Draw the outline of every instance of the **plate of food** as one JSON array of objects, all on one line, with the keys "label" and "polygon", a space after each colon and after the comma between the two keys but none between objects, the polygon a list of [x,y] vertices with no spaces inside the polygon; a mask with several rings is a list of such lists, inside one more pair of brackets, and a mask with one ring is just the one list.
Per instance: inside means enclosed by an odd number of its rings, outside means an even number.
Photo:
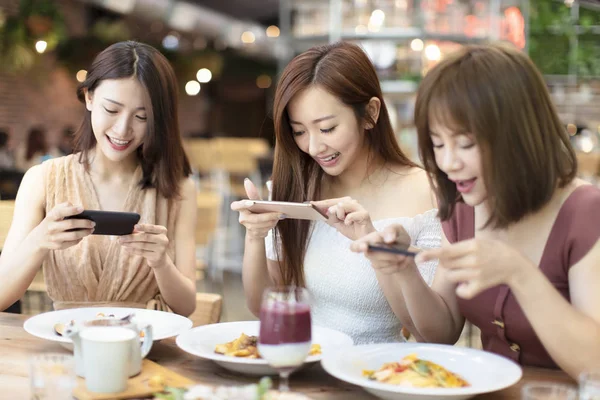
[{"label": "plate of food", "polygon": [[166,388],[165,392],[155,394],[153,400],[312,400],[308,397],[299,392],[283,392],[272,389],[273,385],[270,377],[263,377],[258,384],[227,386],[214,386],[202,384],[192,386],[188,388]]},{"label": "plate of food", "polygon": [[191,320],[178,314],[146,309],[109,307],[90,307],[86,308],[68,309],[43,313],[27,319],[24,324],[24,328],[29,334],[44,339],[58,342],[68,349],[72,349],[72,340],[63,335],[66,326],[83,321],[88,321],[100,318],[123,318],[130,317],[131,321],[142,327],[148,324],[152,325],[153,340],[159,340],[176,336],[191,328],[193,324]]},{"label": "plate of food", "polygon": [[413,399],[424,400],[458,400],[467,399],[479,394],[497,391],[513,385],[521,379],[522,371],[520,366],[508,359],[489,352],[474,349],[445,345],[410,343],[392,343],[354,346],[350,352],[337,352],[323,355],[322,366],[327,372],[338,379],[360,386],[365,390],[382,399],[395,400]]},{"label": "plate of food", "polygon": [[[261,358],[257,350],[257,339],[260,325],[260,321],[240,321],[214,324],[197,327],[183,333],[177,337],[176,343],[182,350],[202,358],[209,359],[221,366],[232,371],[252,375],[262,376],[267,375],[277,375],[276,371],[268,365],[267,361]],[[339,349],[353,345],[353,341],[348,335],[332,329],[316,326],[312,326],[312,344],[309,355],[305,361],[305,365],[315,363],[321,360],[323,354],[332,353]]]}]

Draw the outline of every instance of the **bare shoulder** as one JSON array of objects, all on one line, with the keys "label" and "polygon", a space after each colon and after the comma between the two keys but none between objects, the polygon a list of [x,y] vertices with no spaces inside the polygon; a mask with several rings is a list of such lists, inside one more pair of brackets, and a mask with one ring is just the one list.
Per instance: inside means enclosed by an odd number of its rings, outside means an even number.
[{"label": "bare shoulder", "polygon": [[27,202],[33,201],[42,205],[45,203],[46,187],[44,173],[44,165],[40,164],[30,168],[24,175],[18,190],[17,200],[23,199],[23,200],[27,199]]},{"label": "bare shoulder", "polygon": [[25,174],[20,184],[15,201],[15,208],[13,217],[13,221],[22,226],[31,226],[31,230],[36,225],[44,218],[46,211],[46,188],[44,175],[45,170],[43,165],[37,165],[30,168]]}]

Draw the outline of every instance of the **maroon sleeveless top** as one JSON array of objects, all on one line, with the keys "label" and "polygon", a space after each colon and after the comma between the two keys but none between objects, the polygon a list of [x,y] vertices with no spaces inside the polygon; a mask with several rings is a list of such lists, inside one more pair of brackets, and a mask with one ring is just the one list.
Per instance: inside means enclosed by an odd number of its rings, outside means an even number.
[{"label": "maroon sleeveless top", "polygon": [[[482,344],[484,349],[507,357],[523,365],[553,368],[558,368],[543,346],[507,285],[500,285],[487,290],[470,300],[458,299],[461,312],[470,322],[480,328]],[[552,228],[541,257],[539,268],[564,298],[570,301],[568,274],[569,269],[585,256],[597,241],[600,236],[600,189],[591,185],[583,185],[576,188],[563,203]],[[450,243],[475,238],[474,208],[463,203],[457,203],[453,216],[449,220],[442,223],[443,230]]]}]

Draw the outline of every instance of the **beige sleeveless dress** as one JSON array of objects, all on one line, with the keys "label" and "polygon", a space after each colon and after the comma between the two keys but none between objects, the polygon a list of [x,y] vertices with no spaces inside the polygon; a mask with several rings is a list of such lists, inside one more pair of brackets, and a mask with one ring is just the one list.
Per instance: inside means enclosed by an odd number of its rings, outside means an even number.
[{"label": "beige sleeveless dress", "polygon": [[[113,306],[162,309],[168,309],[160,294],[153,270],[149,267],[143,257],[127,254],[120,245],[116,237],[96,235],[90,235],[82,240],[79,244],[64,250],[52,250],[43,262],[43,270],[49,296],[53,301],[55,309],[60,309],[91,306]],[[59,203],[68,202],[82,205],[84,209],[101,210],[95,189],[89,174],[79,160],[79,153],[46,161],[42,164],[44,169],[46,201],[45,208],[46,214]],[[123,210],[141,214],[140,223],[166,226],[168,231],[169,245],[167,253],[176,264],[173,237],[180,203],[160,196],[154,188],[141,190],[139,183],[143,171],[138,167],[131,182]]]}]

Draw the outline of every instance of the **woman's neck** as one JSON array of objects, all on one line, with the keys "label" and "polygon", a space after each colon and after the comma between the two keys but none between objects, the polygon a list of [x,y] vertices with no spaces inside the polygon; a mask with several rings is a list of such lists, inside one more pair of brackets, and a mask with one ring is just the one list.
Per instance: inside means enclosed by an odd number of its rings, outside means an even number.
[{"label": "woman's neck", "polygon": [[385,161],[379,156],[373,153],[365,152],[362,156],[356,159],[348,169],[338,176],[326,176],[329,186],[337,193],[354,193],[375,184],[379,184],[384,179],[385,165]]},{"label": "woman's neck", "polygon": [[136,153],[132,153],[127,159],[120,161],[113,161],[107,158],[102,151],[98,151],[97,149],[92,149],[89,154],[90,166],[90,173],[94,176],[99,178],[102,180],[114,180],[112,179],[121,180],[128,180],[135,172],[139,164]]}]

